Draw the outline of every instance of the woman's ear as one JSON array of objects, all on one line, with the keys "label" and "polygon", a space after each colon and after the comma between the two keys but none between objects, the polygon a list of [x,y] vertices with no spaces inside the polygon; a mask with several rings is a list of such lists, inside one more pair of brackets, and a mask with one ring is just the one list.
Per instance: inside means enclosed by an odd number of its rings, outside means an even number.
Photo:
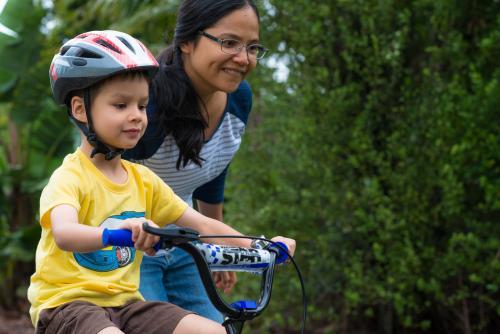
[{"label": "woman's ear", "polygon": [[84,100],[82,97],[74,95],[71,99],[71,112],[73,117],[77,120],[83,123],[87,123],[87,116],[85,111],[85,107]]},{"label": "woman's ear", "polygon": [[189,42],[182,43],[180,46],[180,51],[181,49],[182,53],[188,54],[191,53],[194,46],[194,42],[193,41],[189,41]]}]

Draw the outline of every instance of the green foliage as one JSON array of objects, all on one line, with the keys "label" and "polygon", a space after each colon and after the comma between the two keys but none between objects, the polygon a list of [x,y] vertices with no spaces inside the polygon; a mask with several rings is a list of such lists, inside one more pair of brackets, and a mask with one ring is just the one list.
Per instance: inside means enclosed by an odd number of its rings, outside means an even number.
[{"label": "green foliage", "polygon": [[0,77],[0,159],[0,176],[1,182],[0,192],[0,289],[4,292],[0,298],[0,306],[11,308],[15,307],[19,298],[25,298],[25,290],[32,272],[36,246],[39,238],[39,226],[37,222],[39,195],[47,179],[62,157],[73,144],[65,115],[55,107],[51,100],[47,77],[48,69],[51,58],[40,58],[44,37],[40,32],[40,25],[44,12],[42,8],[31,1],[8,1],[0,20],[15,31],[16,38],[0,34],[0,67],[9,75]]},{"label": "green foliage", "polygon": [[59,43],[63,40],[69,38],[86,31],[112,29],[126,32],[140,39],[154,54],[166,46],[165,40],[170,41],[173,37],[176,13],[179,0],[149,0],[145,1],[129,0],[118,1],[100,0],[93,1],[65,0],[55,0],[53,11],[58,20],[58,24],[52,33],[52,37],[57,39]]},{"label": "green foliage", "polygon": [[[498,102],[500,7],[494,2],[368,1],[275,1],[266,4],[262,20],[262,38],[289,67],[288,81],[279,84],[270,82],[268,70],[260,70],[251,80],[258,99],[243,147],[231,169],[226,220],[249,232],[295,236],[299,245],[297,257],[307,279],[312,327],[334,332],[375,331],[386,333],[418,331],[476,333],[493,332],[500,315],[497,304],[499,237],[498,215],[499,169]],[[283,285],[276,294],[280,303],[273,305],[276,321],[286,328],[296,328],[300,317],[300,298],[295,279],[286,280],[278,277],[275,284]]]},{"label": "green foliage", "polygon": [[[497,107],[500,103],[500,7],[497,1],[352,1],[282,0],[258,2],[261,10],[261,41],[273,51],[249,78],[255,94],[254,107],[243,145],[231,167],[226,194],[225,220],[247,234],[286,235],[298,239],[297,259],[306,280],[309,303],[308,332],[327,333],[377,332],[382,333],[493,333],[499,321],[500,253],[500,204],[499,129]],[[143,40],[156,54],[172,36],[178,1],[106,1],[56,0],[46,16],[56,24],[47,36],[32,31],[30,39],[37,47],[24,56],[33,65],[8,74],[23,73],[12,80],[0,70],[0,88],[3,92],[0,108],[0,249],[0,279],[2,291],[18,291],[32,270],[19,270],[20,263],[32,264],[38,229],[36,218],[38,195],[48,176],[73,145],[72,132],[64,112],[52,103],[47,75],[51,58],[64,40],[84,31],[109,28],[126,31]],[[299,285],[291,267],[278,270],[271,304],[263,316],[247,325],[251,332],[297,332],[302,310]],[[238,294],[255,296],[256,283],[241,276]],[[277,61],[287,66],[289,74],[285,81],[277,82],[273,63]],[[10,43],[8,37],[0,37],[0,59]],[[10,305],[12,300],[3,299],[1,305]],[[39,7],[32,14],[40,20]],[[38,28],[37,21],[25,25]]]},{"label": "green foliage", "polygon": [[38,37],[38,25],[44,13],[40,7],[33,5],[32,0],[18,0],[16,1],[8,1],[0,14],[0,23],[4,28],[7,33],[0,33],[0,101],[5,99],[7,92],[12,89],[17,79],[24,74],[28,66],[33,63],[39,46],[36,40]]}]

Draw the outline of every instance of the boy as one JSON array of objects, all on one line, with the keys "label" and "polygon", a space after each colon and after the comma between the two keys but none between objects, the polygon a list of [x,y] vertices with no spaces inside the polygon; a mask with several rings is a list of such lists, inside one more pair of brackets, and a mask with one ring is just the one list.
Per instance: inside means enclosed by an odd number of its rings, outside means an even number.
[{"label": "boy", "polygon": [[[122,151],[134,147],[144,132],[147,124],[146,107],[148,100],[148,81],[158,68],[156,60],[141,43],[129,35],[114,31],[95,31],[82,34],[65,43],[53,59],[50,70],[51,86],[56,102],[67,105],[70,117],[81,130],[81,144],[75,153],[68,155],[61,166],[54,172],[40,199],[40,223],[43,231],[36,253],[36,273],[32,276],[28,296],[31,303],[30,315],[38,333],[225,333],[224,328],[219,324],[186,311],[172,304],[157,302],[144,302],[138,291],[140,263],[144,252],[154,254],[153,246],[159,238],[142,231],[142,223],[147,221],[151,225],[172,223],[197,230],[202,234],[240,234],[227,225],[199,214],[176,196],[166,184],[147,168],[120,159]],[[102,242],[103,228],[123,228],[131,230],[136,247],[105,247]],[[290,239],[278,237],[274,239],[284,242],[293,254],[295,242]],[[250,240],[236,239],[231,244],[250,247]],[[224,243],[224,240],[210,240],[216,243]]]}]

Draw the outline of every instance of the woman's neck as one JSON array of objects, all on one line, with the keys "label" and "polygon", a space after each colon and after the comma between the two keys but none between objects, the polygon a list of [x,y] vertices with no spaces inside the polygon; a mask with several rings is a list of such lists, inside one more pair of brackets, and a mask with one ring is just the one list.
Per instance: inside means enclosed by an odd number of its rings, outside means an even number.
[{"label": "woman's neck", "polygon": [[207,127],[204,132],[205,138],[207,139],[211,138],[217,127],[224,112],[227,102],[227,93],[222,91],[218,91],[204,98],[200,96],[204,104],[201,105],[200,107],[207,123]]},{"label": "woman's neck", "polygon": [[203,102],[204,106],[206,107],[208,115],[211,117],[211,116],[219,114],[221,109],[222,111],[225,107],[227,98],[227,93],[226,93],[222,91],[218,91],[209,95],[201,96],[200,97]]}]

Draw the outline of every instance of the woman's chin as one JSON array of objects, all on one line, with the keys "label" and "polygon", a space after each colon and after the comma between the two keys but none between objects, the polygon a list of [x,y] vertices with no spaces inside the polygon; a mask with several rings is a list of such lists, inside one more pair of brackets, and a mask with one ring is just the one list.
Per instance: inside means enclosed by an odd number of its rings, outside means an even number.
[{"label": "woman's chin", "polygon": [[219,87],[221,88],[220,90],[226,93],[232,93],[237,90],[239,86],[241,83],[241,81],[236,81],[232,82],[226,82],[223,86]]}]

